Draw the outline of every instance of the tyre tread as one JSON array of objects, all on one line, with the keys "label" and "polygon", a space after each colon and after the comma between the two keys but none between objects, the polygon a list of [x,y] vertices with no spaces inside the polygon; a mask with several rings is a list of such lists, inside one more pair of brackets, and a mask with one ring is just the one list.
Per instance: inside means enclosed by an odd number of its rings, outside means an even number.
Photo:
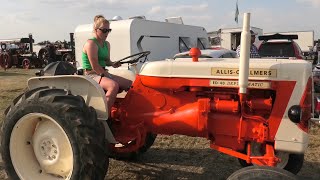
[{"label": "tyre tread", "polygon": [[28,91],[16,98],[8,113],[1,129],[1,133],[2,137],[7,137],[6,140],[1,139],[1,150],[5,167],[7,173],[12,179],[16,179],[17,175],[15,173],[8,150],[9,137],[8,133],[11,134],[7,127],[13,127],[16,122],[13,122],[15,118],[24,113],[28,113],[29,111],[40,112],[56,113],[56,116],[63,120],[57,122],[63,127],[65,131],[72,134],[68,136],[73,146],[79,151],[75,151],[74,157],[80,157],[79,163],[73,165],[77,166],[80,173],[73,176],[76,180],[92,179],[103,180],[107,172],[109,162],[108,157],[107,143],[104,137],[104,128],[101,123],[97,120],[96,112],[92,107],[88,107],[82,97],[72,95],[66,90],[47,87],[41,87]]}]

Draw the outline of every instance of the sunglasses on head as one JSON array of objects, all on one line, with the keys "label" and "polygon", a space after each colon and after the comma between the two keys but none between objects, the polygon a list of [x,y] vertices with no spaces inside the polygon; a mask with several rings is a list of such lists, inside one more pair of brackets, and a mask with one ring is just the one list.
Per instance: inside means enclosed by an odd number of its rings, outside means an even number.
[{"label": "sunglasses on head", "polygon": [[113,30],[111,29],[106,29],[108,28],[102,29],[103,28],[98,28],[101,32],[105,33],[109,33]]}]

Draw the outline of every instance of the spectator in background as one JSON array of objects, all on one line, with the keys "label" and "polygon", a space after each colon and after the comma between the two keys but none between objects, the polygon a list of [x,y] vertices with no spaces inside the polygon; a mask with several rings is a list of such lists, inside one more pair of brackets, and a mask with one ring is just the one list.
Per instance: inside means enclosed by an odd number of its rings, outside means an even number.
[{"label": "spectator in background", "polygon": [[[254,31],[250,30],[251,35],[251,39],[250,54],[250,58],[260,58],[260,56],[258,52],[258,50],[256,46],[254,44],[256,37],[257,34]],[[236,50],[238,58],[239,56],[240,58],[240,53],[241,43],[237,48]]]}]

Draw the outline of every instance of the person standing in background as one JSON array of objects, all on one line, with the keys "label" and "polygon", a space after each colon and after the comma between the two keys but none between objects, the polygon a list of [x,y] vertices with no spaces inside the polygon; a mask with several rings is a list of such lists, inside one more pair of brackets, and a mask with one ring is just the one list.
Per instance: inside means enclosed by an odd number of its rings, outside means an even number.
[{"label": "person standing in background", "polygon": [[[260,58],[260,56],[258,52],[258,50],[256,46],[254,44],[256,37],[257,34],[254,31],[250,30],[251,35],[251,39],[250,54],[250,58]],[[240,52],[241,44],[237,47],[236,52],[238,57],[240,57]]]}]

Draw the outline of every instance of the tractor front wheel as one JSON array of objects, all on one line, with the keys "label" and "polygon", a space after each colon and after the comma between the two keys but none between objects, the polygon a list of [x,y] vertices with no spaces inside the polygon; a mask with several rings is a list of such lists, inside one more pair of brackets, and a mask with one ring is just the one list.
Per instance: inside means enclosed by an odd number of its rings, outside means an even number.
[{"label": "tractor front wheel", "polygon": [[[286,170],[294,174],[296,174],[301,170],[304,160],[304,154],[291,154],[287,152],[277,151],[275,151],[275,156],[277,156],[281,161],[275,166],[278,168]],[[252,147],[251,150],[253,156],[262,156],[264,151],[263,150],[263,145],[257,143],[253,143],[251,147]],[[251,166],[254,164],[248,164],[245,160],[239,159],[238,159],[241,166],[244,167]]]},{"label": "tractor front wheel", "polygon": [[268,180],[272,179],[283,180],[297,180],[298,178],[293,174],[289,172],[279,168],[264,166],[253,166],[249,167],[246,167],[236,171],[227,178],[227,180]]},{"label": "tractor front wheel", "polygon": [[6,111],[6,117],[2,126],[1,137],[1,152],[6,172],[11,179],[66,179],[71,180],[96,179],[101,180],[105,177],[108,167],[109,162],[106,142],[104,134],[104,128],[101,122],[97,120],[96,113],[94,109],[86,105],[82,97],[71,95],[68,91],[60,89],[53,89],[44,87],[28,91],[15,99],[13,103]]}]

